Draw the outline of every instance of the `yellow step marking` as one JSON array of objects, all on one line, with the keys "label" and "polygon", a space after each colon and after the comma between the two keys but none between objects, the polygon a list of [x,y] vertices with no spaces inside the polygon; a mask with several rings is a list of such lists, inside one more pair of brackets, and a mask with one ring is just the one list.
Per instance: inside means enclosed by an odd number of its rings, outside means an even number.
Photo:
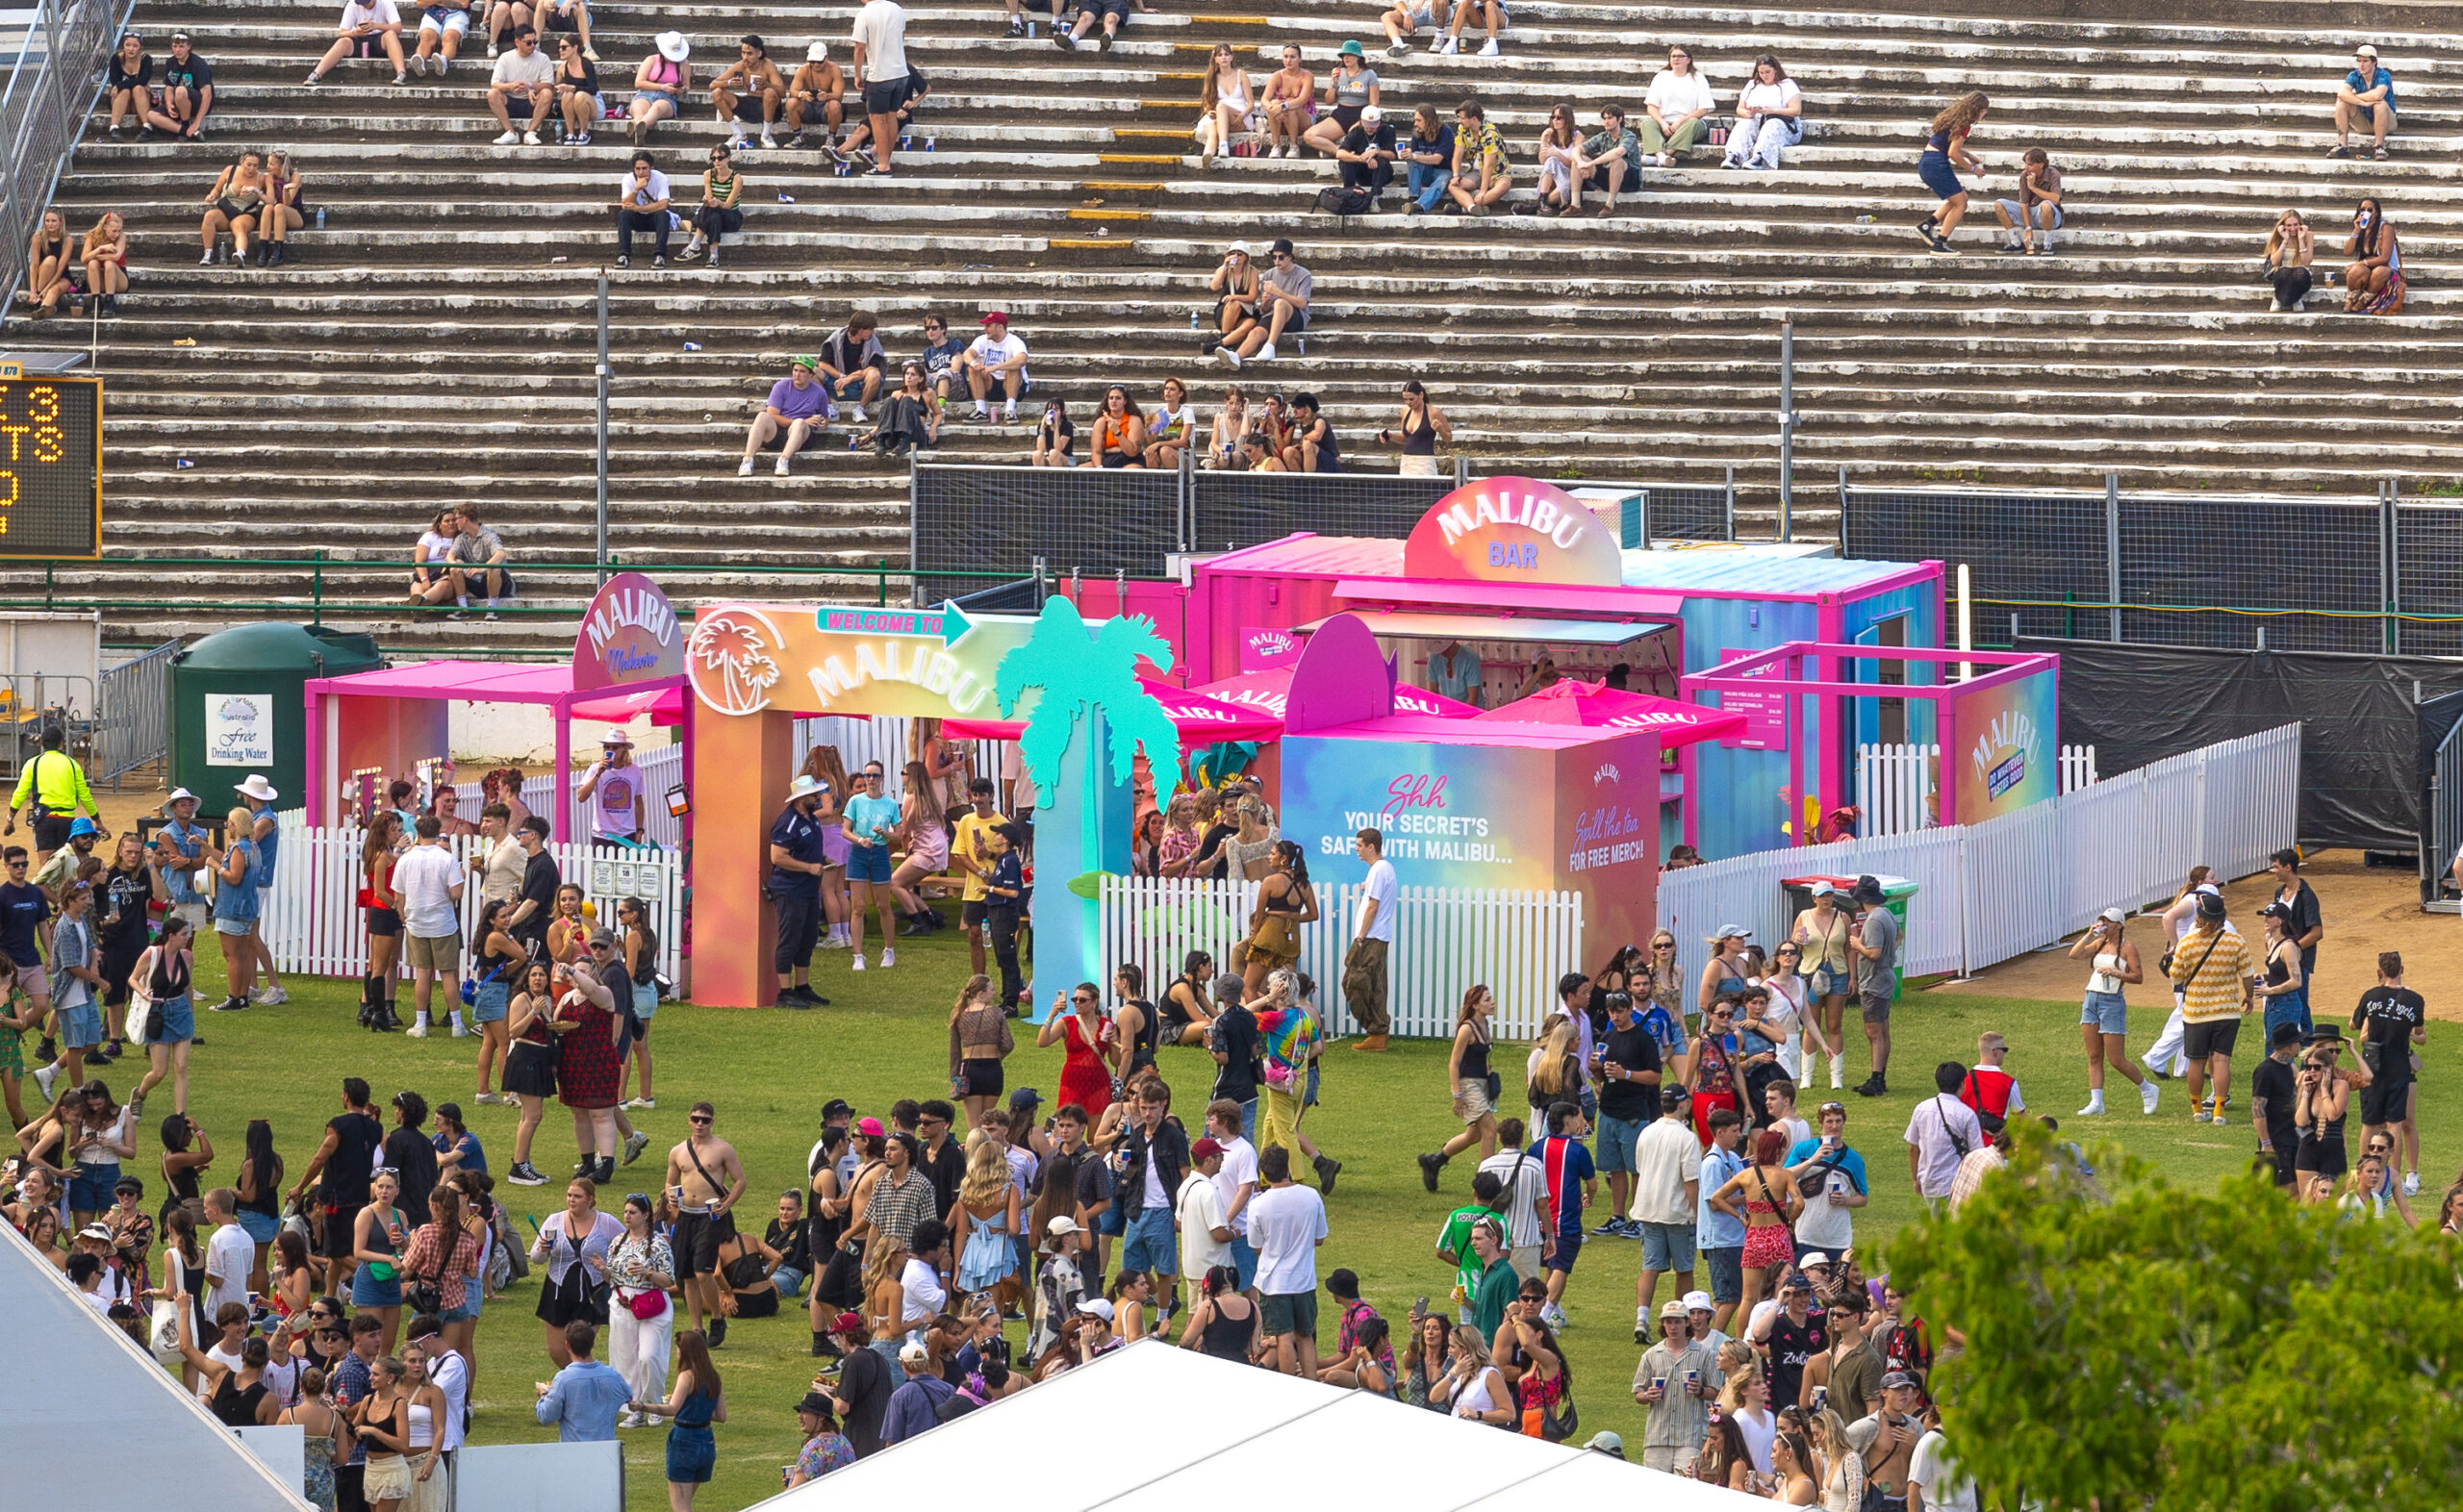
[{"label": "yellow step marking", "polygon": [[1131,193],[1155,189],[1166,186],[1159,181],[1086,181],[1078,186],[1080,192],[1094,194],[1116,193]]},{"label": "yellow step marking", "polygon": [[1132,247],[1136,243],[1128,240],[1115,241],[1108,239],[1050,238],[1046,239],[1048,248],[1057,250],[1093,250]]},{"label": "yellow step marking", "polygon": [[1105,164],[1176,164],[1182,161],[1181,155],[1173,154],[1099,154],[1099,163]]},{"label": "yellow step marking", "polygon": [[1094,210],[1079,208],[1070,210],[1066,215],[1072,219],[1111,221],[1140,221],[1152,218],[1150,213],[1140,210]]}]

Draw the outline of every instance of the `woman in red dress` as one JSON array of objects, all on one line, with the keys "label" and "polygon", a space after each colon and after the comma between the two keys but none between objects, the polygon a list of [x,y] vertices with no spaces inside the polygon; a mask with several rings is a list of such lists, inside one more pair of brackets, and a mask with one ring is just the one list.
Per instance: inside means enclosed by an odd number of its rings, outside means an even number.
[{"label": "woman in red dress", "polygon": [[1082,983],[1065,996],[1055,993],[1053,1013],[1038,1034],[1038,1048],[1065,1043],[1066,1058],[1059,1084],[1060,1105],[1077,1104],[1084,1110],[1091,1127],[1112,1101],[1112,1060],[1117,1048],[1117,1032],[1113,1021],[1101,1013],[1098,991],[1091,983]]},{"label": "woman in red dress", "polygon": [[619,1140],[616,1110],[623,1064],[617,1043],[622,1030],[611,990],[601,984],[588,962],[555,968],[558,984],[557,1014],[551,1025],[559,1034],[556,1078],[559,1101],[572,1110],[582,1172],[602,1184],[612,1181]]}]

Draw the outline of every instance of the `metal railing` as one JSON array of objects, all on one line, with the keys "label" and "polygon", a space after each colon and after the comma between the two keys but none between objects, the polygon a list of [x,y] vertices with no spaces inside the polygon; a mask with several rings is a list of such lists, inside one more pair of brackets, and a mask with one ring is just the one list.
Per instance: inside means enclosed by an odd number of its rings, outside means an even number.
[{"label": "metal railing", "polygon": [[89,781],[108,782],[116,790],[122,775],[163,762],[166,755],[169,730],[169,668],[183,642],[175,638],[101,673],[89,769]]},{"label": "metal railing", "polygon": [[63,173],[101,86],[100,70],[134,10],[134,0],[77,0],[63,7],[59,0],[43,0],[28,24],[0,100],[0,139],[7,147],[5,178],[0,178],[0,266],[6,273],[0,307],[13,303],[27,271],[23,262],[29,241]]}]

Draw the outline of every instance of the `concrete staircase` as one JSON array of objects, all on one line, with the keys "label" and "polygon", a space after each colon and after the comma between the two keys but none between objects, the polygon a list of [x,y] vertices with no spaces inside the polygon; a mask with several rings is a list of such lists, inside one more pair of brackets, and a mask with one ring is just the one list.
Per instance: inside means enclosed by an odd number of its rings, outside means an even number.
[{"label": "concrete staircase", "polygon": [[[1178,373],[1210,411],[1228,371],[1199,362],[1188,321],[1224,242],[1293,236],[1318,281],[1308,350],[1238,375],[1251,391],[1317,391],[1362,467],[1393,466],[1369,441],[1407,375],[1425,381],[1478,469],[1676,483],[1739,471],[1740,529],[1766,535],[1777,522],[1778,325],[1793,319],[1798,413],[1792,523],[1800,537],[1835,531],[1835,481],[2094,487],[2111,469],[2132,487],[2367,493],[2389,473],[2415,489],[2463,473],[2463,395],[2452,373],[2463,301],[2436,273],[2463,235],[2454,150],[2463,133],[2463,39],[2424,21],[2412,32],[2319,31],[2313,12],[2158,1],[2177,23],[1525,2],[1498,58],[1385,55],[1369,0],[1292,0],[1271,16],[1138,15],[1109,54],[1006,38],[997,6],[915,6],[908,48],[933,84],[893,184],[838,178],[818,152],[750,152],[747,231],[719,273],[692,265],[612,275],[611,543],[620,560],[651,564],[677,597],[901,598],[905,474],[832,434],[786,480],[733,475],[745,421],[793,352],[812,349],[856,307],[877,312],[893,359],[917,351],[927,310],[967,335],[982,308],[1007,309],[1039,381],[1083,414],[1114,379],[1149,401]],[[607,207],[629,149],[620,127],[586,147],[495,148],[478,38],[448,78],[392,87],[387,63],[346,63],[317,90],[300,85],[332,22],[211,0],[176,0],[137,15],[159,58],[185,26],[218,75],[210,143],[109,141],[99,113],[58,199],[74,231],[114,208],[129,218],[137,289],[98,335],[109,397],[106,563],[0,571],[0,598],[104,602],[114,638],[153,639],[280,611],[372,626],[392,644],[530,648],[565,640],[590,574],[528,567],[588,562],[593,541],[595,280],[613,249]],[[1645,179],[1611,219],[1309,214],[1333,164],[1249,157],[1197,170],[1188,134],[1206,51],[1229,39],[1260,79],[1294,39],[1322,80],[1349,37],[1368,46],[1390,113],[1478,98],[1511,140],[1524,200],[1549,106],[1638,105],[1670,39],[1687,43],[1727,105],[1756,53],[1775,51],[1808,92],[1809,138],[1779,173],[1723,172],[1712,151]],[[2053,258],[1996,257],[1981,202],[1955,259],[1929,256],[1910,228],[1931,201],[1912,171],[1923,117],[1970,86],[1995,99],[1974,144],[2009,193],[2020,151],[2042,143],[2064,168],[2070,219]],[[2297,205],[2321,231],[2323,268],[2361,194],[2383,197],[2413,278],[2408,315],[2359,325],[2328,292],[2300,315],[2273,315],[2254,265],[2274,213]],[[504,535],[528,584],[523,609],[495,622],[414,617],[390,608],[411,543],[435,507],[472,500]],[[197,265],[199,199],[242,144],[292,147],[327,228],[298,235],[281,270]],[[755,30],[783,63],[818,36],[844,61],[853,8],[609,7],[593,17],[611,100],[662,29],[686,31],[703,81]],[[2392,162],[2330,162],[2332,87],[2360,39],[2379,45],[2405,111]],[[943,432],[943,460],[1024,461],[1029,427],[967,424],[960,407]],[[698,102],[651,143],[682,191],[722,130]],[[10,347],[85,346],[85,325],[12,318]],[[1064,542],[985,542],[985,567],[1004,568]]]}]

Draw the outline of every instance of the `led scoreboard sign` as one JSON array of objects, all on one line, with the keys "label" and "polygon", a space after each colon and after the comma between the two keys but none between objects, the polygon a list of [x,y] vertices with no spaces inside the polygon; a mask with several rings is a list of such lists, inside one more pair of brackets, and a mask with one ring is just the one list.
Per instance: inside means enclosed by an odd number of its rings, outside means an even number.
[{"label": "led scoreboard sign", "polygon": [[0,559],[100,557],[102,380],[50,375],[21,377],[0,366]]}]

